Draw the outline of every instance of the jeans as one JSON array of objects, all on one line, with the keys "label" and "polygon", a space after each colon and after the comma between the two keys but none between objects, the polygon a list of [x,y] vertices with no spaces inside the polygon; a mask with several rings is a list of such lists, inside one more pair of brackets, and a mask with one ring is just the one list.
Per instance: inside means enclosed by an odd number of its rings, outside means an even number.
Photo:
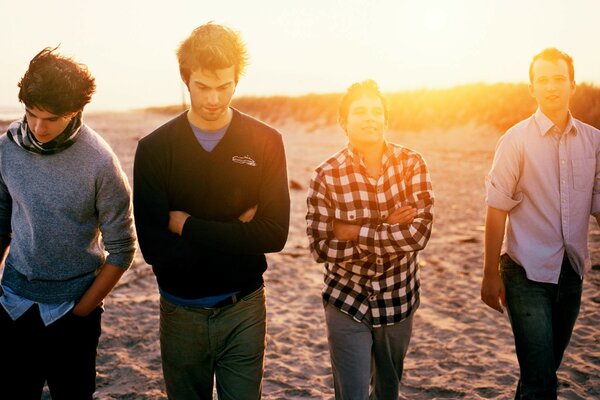
[{"label": "jeans", "polygon": [[253,400],[261,398],[263,368],[266,343],[266,313],[264,288],[262,287],[234,304],[218,308],[209,309],[180,306],[172,303],[161,297],[160,304],[160,343],[164,377],[169,400],[213,399],[213,383],[216,377],[216,387],[219,400]]},{"label": "jeans", "polygon": [[579,312],[582,290],[582,280],[572,267],[565,256],[558,284],[535,282],[527,279],[524,269],[505,254],[501,258],[501,274],[505,287],[508,312],[514,336],[517,356],[520,368],[520,377],[517,387],[515,399],[557,399],[557,378],[556,373],[570,339],[573,328]]},{"label": "jeans", "polygon": [[335,396],[336,400],[363,400],[370,399],[389,400],[398,398],[399,384],[403,370],[403,362],[408,349],[412,331],[412,315],[407,319],[393,325],[372,328],[368,322],[358,322],[332,305],[325,303],[325,313],[334,382]]},{"label": "jeans", "polygon": [[0,305],[0,398],[9,393],[21,400],[40,400],[44,384],[46,381],[53,400],[91,400],[95,389],[96,367],[95,363],[98,343],[101,332],[101,307],[96,308],[89,316],[81,317],[69,313],[46,327],[41,320],[38,307],[34,305],[14,322]]}]

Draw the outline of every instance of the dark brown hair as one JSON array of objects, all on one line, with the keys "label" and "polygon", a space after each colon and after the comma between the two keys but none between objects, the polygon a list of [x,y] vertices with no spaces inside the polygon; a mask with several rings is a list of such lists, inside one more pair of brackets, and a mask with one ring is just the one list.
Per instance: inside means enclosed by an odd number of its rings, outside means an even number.
[{"label": "dark brown hair", "polygon": [[366,80],[364,81],[355,83],[350,86],[347,90],[341,101],[338,114],[338,120],[341,125],[344,126],[347,120],[349,110],[352,103],[364,96],[371,97],[376,97],[381,100],[384,110],[385,122],[388,123],[389,113],[389,108],[387,100],[380,90],[377,84],[374,80]]},{"label": "dark brown hair", "polygon": [[85,65],[74,62],[71,58],[64,57],[55,53],[56,48],[46,48],[41,51],[30,61],[29,68],[18,84],[19,90],[18,99],[27,107],[34,107],[61,116],[80,111],[89,103],[95,90],[95,81]]}]

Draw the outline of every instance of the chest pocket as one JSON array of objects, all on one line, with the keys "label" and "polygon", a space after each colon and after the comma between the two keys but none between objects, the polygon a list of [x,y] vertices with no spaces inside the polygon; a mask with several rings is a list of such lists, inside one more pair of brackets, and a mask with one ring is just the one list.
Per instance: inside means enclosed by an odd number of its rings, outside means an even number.
[{"label": "chest pocket", "polygon": [[352,223],[361,223],[372,219],[377,217],[374,212],[368,209],[364,209],[360,208],[362,209],[358,209],[347,211],[336,209],[334,214],[336,219],[342,221]]},{"label": "chest pocket", "polygon": [[573,174],[573,181],[574,189],[578,191],[586,191],[590,190],[593,186],[595,178],[596,164],[596,158],[586,158],[584,159],[576,159],[572,160]]}]

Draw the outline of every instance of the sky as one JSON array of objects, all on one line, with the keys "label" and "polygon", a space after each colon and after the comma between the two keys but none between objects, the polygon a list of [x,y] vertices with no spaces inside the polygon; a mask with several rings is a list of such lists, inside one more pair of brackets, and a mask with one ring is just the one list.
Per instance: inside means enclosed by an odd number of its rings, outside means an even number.
[{"label": "sky", "polygon": [[0,107],[19,107],[17,83],[27,69],[30,59],[43,48],[59,46],[59,52],[87,65],[96,79],[97,91],[87,109],[106,110],[122,110],[164,105],[181,104],[185,89],[180,80],[175,52],[179,44],[196,27],[209,21],[227,25],[241,33],[250,54],[250,63],[237,88],[237,96],[301,95],[311,93],[343,92],[352,82],[374,78],[385,92],[429,88],[444,88],[471,82],[526,82],[529,63],[534,54],[547,47],[558,47],[574,57],[576,81],[600,85],[600,53],[598,49],[600,0],[305,0],[238,0],[176,0],[153,2],[146,0],[57,0],[42,2],[31,0],[0,0],[0,55]]}]

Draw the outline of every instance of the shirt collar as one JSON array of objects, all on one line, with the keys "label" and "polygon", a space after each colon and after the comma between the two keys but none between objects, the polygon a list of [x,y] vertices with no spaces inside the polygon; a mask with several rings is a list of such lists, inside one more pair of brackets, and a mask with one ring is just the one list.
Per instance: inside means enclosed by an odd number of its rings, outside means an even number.
[{"label": "shirt collar", "polygon": [[[550,132],[555,125],[541,110],[539,107],[535,112],[534,117],[535,121],[540,129],[540,133],[543,137],[549,132]],[[564,132],[560,133],[566,133],[576,135],[577,132],[571,112],[569,110],[568,118],[568,122]]]},{"label": "shirt collar", "polygon": [[[358,149],[348,142],[348,150],[353,163],[360,164],[364,165],[362,154]],[[393,148],[384,139],[384,151],[382,157],[382,165],[384,168],[389,159],[393,157],[394,153]]]}]

